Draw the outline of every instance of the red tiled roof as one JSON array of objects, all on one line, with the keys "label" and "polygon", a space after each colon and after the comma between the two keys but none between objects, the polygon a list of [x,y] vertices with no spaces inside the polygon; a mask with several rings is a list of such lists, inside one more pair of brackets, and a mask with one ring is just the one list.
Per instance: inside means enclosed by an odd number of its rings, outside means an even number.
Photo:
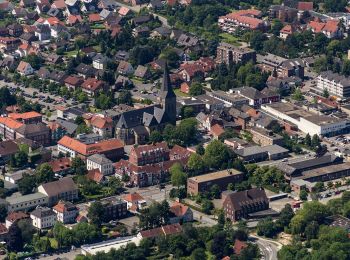
[{"label": "red tiled roof", "polygon": [[90,124],[95,127],[100,129],[112,127],[113,123],[113,120],[111,118],[107,117],[103,117],[98,115],[94,115],[90,120]]},{"label": "red tiled roof", "polygon": [[280,33],[284,33],[290,35],[294,32],[294,30],[292,26],[288,24],[284,26],[280,31]]},{"label": "red tiled roof", "polygon": [[170,158],[171,160],[176,159],[189,158],[191,154],[191,152],[187,149],[178,145],[175,145],[170,151]]},{"label": "red tiled roof", "polygon": [[182,232],[182,228],[180,224],[176,223],[177,224],[172,224],[156,228],[147,230],[141,231],[140,232],[143,238],[151,238],[158,237],[164,235],[169,235],[176,234]]},{"label": "red tiled roof", "polygon": [[89,18],[88,16],[89,22],[97,22],[101,20],[100,15],[97,13],[93,14],[89,14]]},{"label": "red tiled roof", "polygon": [[338,24],[339,22],[335,20],[329,20],[324,23],[325,22],[311,21],[309,22],[308,26],[316,33],[326,32],[335,33],[339,28]]},{"label": "red tiled roof", "polygon": [[186,213],[188,211],[189,207],[179,202],[175,202],[170,208],[170,210],[175,216],[179,217],[183,217]]},{"label": "red tiled roof", "polygon": [[17,71],[22,72],[24,72],[26,70],[27,66],[30,66],[30,64],[24,61],[21,61],[18,66],[17,69]]},{"label": "red tiled roof", "polygon": [[99,183],[103,180],[104,176],[99,170],[100,169],[92,169],[91,171],[90,169],[86,175],[87,179],[91,180],[95,182]]},{"label": "red tiled roof", "polygon": [[6,234],[8,231],[6,227],[3,223],[0,223],[0,234]]},{"label": "red tiled roof", "polygon": [[79,22],[80,24],[83,20],[82,17],[79,15],[70,15],[69,17],[68,15],[67,22],[70,24],[75,24]]},{"label": "red tiled roof", "polygon": [[145,200],[144,199],[139,193],[133,192],[135,193],[130,193],[124,196],[123,199],[128,202],[136,202],[141,200]]},{"label": "red tiled roof", "polygon": [[58,18],[54,17],[50,17],[45,20],[51,25],[57,24],[61,22],[60,21]]},{"label": "red tiled roof", "polygon": [[67,136],[63,136],[57,143],[74,151],[75,151],[80,154],[86,156],[98,153],[101,153],[117,149],[123,148],[124,146],[123,142],[121,140],[115,139],[104,140],[97,143],[91,144],[85,144],[81,142],[80,141]]},{"label": "red tiled roof", "polygon": [[85,80],[82,84],[82,88],[89,90],[95,91],[103,87],[105,83],[103,83],[105,82],[94,78],[89,78]]},{"label": "red tiled roof", "polygon": [[0,124],[6,125],[8,127],[12,129],[16,129],[21,127],[22,125],[23,127],[23,124],[11,118],[5,117],[0,117]]},{"label": "red tiled roof", "polygon": [[220,17],[222,19],[226,19],[238,21],[239,23],[246,24],[248,25],[250,29],[255,29],[259,27],[263,22],[261,19],[255,18],[261,16],[261,11],[252,9],[248,10],[242,10],[228,14],[226,16]]},{"label": "red tiled roof", "polygon": [[313,2],[298,2],[298,4],[297,9],[303,11],[309,11],[313,10]]},{"label": "red tiled roof", "polygon": [[54,160],[47,163],[51,166],[51,167],[54,173],[59,172],[71,168],[71,160],[68,158],[61,158],[56,160]]},{"label": "red tiled roof", "polygon": [[23,212],[19,211],[20,212],[13,212],[9,213],[7,217],[6,216],[6,220],[7,220],[13,223],[18,220],[25,219],[25,218],[29,218],[29,215]]},{"label": "red tiled roof", "polygon": [[212,128],[210,130],[213,135],[218,137],[219,136],[225,132],[223,128],[218,124],[216,124],[210,127]]},{"label": "red tiled roof", "polygon": [[16,120],[29,119],[38,117],[42,117],[43,116],[39,113],[35,111],[29,111],[31,112],[17,113],[11,113],[7,116]]},{"label": "red tiled roof", "polygon": [[59,201],[58,204],[53,207],[53,209],[57,211],[58,212],[63,213],[69,211],[75,210],[77,209],[75,205],[71,203],[67,203],[63,201]]},{"label": "red tiled roof", "polygon": [[69,76],[63,81],[66,83],[73,86],[77,86],[77,85],[82,83],[83,81],[84,80],[80,77],[74,76]]},{"label": "red tiled roof", "polygon": [[134,147],[133,146],[130,153],[135,153],[137,157],[141,157],[142,155],[142,153],[149,152],[158,149],[162,149],[165,151],[169,150],[168,146],[166,142],[162,142],[153,144],[147,145],[145,145]]},{"label": "red tiled roof", "polygon": [[118,12],[118,14],[123,16],[127,15],[130,10],[129,8],[125,7],[121,7]]},{"label": "red tiled roof", "polygon": [[237,239],[235,241],[234,247],[234,251],[236,255],[240,255],[241,251],[247,247],[248,247],[247,243],[243,241],[241,241]]}]

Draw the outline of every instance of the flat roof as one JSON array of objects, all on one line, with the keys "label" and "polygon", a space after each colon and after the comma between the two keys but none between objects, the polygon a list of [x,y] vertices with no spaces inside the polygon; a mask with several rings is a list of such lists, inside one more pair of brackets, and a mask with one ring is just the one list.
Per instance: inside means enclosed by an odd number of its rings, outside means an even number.
[{"label": "flat roof", "polygon": [[17,197],[10,197],[6,198],[6,201],[10,204],[15,204],[22,203],[38,199],[46,198],[47,196],[45,194],[38,192],[35,193],[26,195],[22,195]]},{"label": "flat roof", "polygon": [[87,253],[94,255],[98,252],[103,252],[107,253],[108,252],[112,249],[118,250],[120,248],[127,245],[129,243],[134,243],[137,245],[139,244],[142,238],[139,236],[131,236],[127,237],[122,237],[112,240],[105,241],[98,243],[85,245],[81,246],[81,249]]},{"label": "flat roof", "polygon": [[238,175],[243,173],[239,171],[234,169],[227,169],[229,170],[224,170],[206,174],[189,178],[189,179],[194,181],[198,183],[205,182],[209,181],[224,178],[233,175]]},{"label": "flat roof", "polygon": [[350,169],[350,163],[341,163],[343,164],[339,164],[331,165],[315,169],[306,171],[304,171],[300,177],[296,177],[296,179],[308,179],[314,177],[320,176],[333,173],[342,171]]}]

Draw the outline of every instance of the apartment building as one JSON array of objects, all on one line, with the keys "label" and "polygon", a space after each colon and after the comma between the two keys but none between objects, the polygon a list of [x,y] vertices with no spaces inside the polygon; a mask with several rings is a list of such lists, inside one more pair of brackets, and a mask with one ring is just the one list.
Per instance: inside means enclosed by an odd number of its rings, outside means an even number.
[{"label": "apartment building", "polygon": [[63,223],[64,224],[70,223],[74,223],[79,213],[79,211],[77,207],[72,203],[71,202],[59,201],[57,205],[53,207],[53,210],[57,216],[57,221],[59,221]]},{"label": "apartment building", "polygon": [[345,98],[350,96],[350,78],[344,76],[337,73],[333,73],[332,71],[324,71],[326,72],[321,72],[317,79],[316,91],[320,92],[320,95],[325,90],[326,90],[332,95],[336,96],[340,98]]},{"label": "apartment building", "polygon": [[235,32],[237,28],[247,29],[252,30],[264,30],[268,27],[268,23],[260,19],[258,19],[262,16],[262,12],[258,10],[251,9],[249,10],[242,10],[235,12],[233,12],[224,16],[219,17],[218,22],[219,27],[224,31],[231,33]]},{"label": "apartment building", "polygon": [[247,48],[242,48],[223,42],[221,42],[217,48],[216,62],[220,64],[221,63],[229,64],[236,63],[246,63],[250,61],[254,62],[255,64],[256,60],[256,53],[254,50]]},{"label": "apartment building", "polygon": [[140,166],[144,165],[149,164],[157,163],[169,160],[169,157],[170,151],[167,144],[164,142],[160,142],[162,143],[155,143],[155,144],[132,147],[129,157],[129,162],[135,165]]},{"label": "apartment building", "polygon": [[48,204],[48,198],[45,194],[38,192],[30,194],[16,197],[11,196],[6,198],[8,212],[19,211],[27,212],[37,207],[38,206],[44,206]]}]

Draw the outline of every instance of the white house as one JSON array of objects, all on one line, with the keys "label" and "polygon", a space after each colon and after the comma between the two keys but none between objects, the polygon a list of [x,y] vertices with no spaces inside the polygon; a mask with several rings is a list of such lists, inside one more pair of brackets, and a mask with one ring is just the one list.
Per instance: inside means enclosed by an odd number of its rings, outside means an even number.
[{"label": "white house", "polygon": [[56,220],[56,216],[55,212],[51,209],[47,207],[38,207],[33,211],[31,212],[30,216],[32,220],[32,225],[37,228],[40,229],[44,229],[52,227],[55,224]]},{"label": "white house", "polygon": [[113,164],[114,163],[103,155],[99,154],[95,154],[90,156],[87,159],[87,170],[98,169],[104,175],[112,175],[114,171]]},{"label": "white house", "polygon": [[59,221],[63,223],[63,224],[70,223],[74,223],[79,213],[79,211],[78,209],[73,203],[69,202],[59,201],[57,205],[53,207],[53,211],[55,212],[57,217],[57,221]]}]

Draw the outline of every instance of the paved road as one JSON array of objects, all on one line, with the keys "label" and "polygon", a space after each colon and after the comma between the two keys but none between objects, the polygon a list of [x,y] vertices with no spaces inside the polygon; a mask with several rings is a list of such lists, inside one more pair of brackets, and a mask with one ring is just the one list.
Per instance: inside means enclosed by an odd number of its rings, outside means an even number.
[{"label": "paved road", "polygon": [[255,242],[258,246],[260,250],[262,255],[262,259],[269,260],[276,260],[278,259],[277,256],[278,251],[281,249],[282,245],[274,241],[273,241],[259,237],[254,235],[250,235],[249,238],[251,240]]},{"label": "paved road", "polygon": [[[67,99],[65,103],[59,100],[63,99],[62,98],[58,96],[51,95],[50,93],[45,93],[41,92],[37,89],[29,87],[27,88],[24,87],[11,82],[0,81],[0,87],[7,86],[11,88],[18,89],[22,91],[26,94],[32,96],[34,92],[37,92],[39,96],[44,96],[46,100],[47,96],[48,97],[55,101],[59,102],[59,104],[64,105],[72,105],[72,101]],[[52,110],[55,110],[56,105],[58,104],[48,103],[43,101],[38,98],[33,98],[24,96],[25,99],[30,101],[37,102],[42,105],[46,107],[48,107]]]},{"label": "paved road", "polygon": [[52,256],[39,257],[39,259],[46,260],[51,260],[59,258],[61,259],[74,260],[77,255],[81,254],[81,250],[79,249],[75,249],[77,250],[73,250],[66,253],[57,254],[53,254]]}]

